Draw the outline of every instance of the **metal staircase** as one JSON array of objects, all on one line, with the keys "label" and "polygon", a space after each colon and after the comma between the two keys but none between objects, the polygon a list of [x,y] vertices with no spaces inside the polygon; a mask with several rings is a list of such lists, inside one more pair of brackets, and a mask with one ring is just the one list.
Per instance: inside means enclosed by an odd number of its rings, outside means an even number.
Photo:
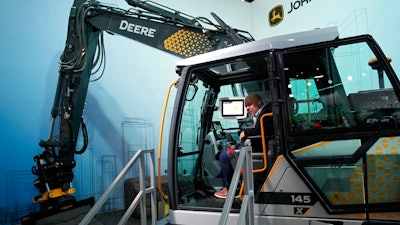
[{"label": "metal staircase", "polygon": [[[242,203],[238,220],[238,225],[254,225],[254,206],[255,202],[254,193],[253,168],[252,154],[251,147],[241,148],[238,160],[236,165],[231,183],[230,189],[235,190],[238,186],[239,180],[243,171],[243,181],[244,185],[243,196],[239,196],[242,198]],[[226,225],[228,218],[230,212],[232,207],[233,201],[235,197],[235,191],[230,191],[225,201],[223,209],[219,223],[219,225]]]},{"label": "metal staircase", "polygon": [[[147,225],[146,204],[146,195],[150,194],[151,198],[151,224],[156,225],[157,219],[157,205],[155,183],[155,160],[154,149],[146,149],[144,150],[139,150],[130,160],[127,164],[121,171],[108,188],[99,199],[86,215],[81,221],[78,225],[85,225],[89,224],[94,217],[98,212],[110,196],[120,182],[124,180],[125,176],[135,163],[139,163],[139,176],[140,188],[139,192],[123,215],[117,225],[122,225],[127,223],[127,222],[138,205],[140,204],[141,225]],[[150,175],[150,186],[148,187],[145,186],[145,168],[147,166],[149,167]],[[146,165],[145,156],[146,154],[150,155],[150,162]]]}]

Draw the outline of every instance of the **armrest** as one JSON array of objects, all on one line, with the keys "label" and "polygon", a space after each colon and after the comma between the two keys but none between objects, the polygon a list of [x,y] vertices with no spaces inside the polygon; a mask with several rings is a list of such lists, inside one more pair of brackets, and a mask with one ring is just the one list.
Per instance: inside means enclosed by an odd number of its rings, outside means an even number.
[{"label": "armrest", "polygon": [[246,138],[251,139],[260,139],[263,137],[260,135],[255,135],[253,136],[249,136]]}]

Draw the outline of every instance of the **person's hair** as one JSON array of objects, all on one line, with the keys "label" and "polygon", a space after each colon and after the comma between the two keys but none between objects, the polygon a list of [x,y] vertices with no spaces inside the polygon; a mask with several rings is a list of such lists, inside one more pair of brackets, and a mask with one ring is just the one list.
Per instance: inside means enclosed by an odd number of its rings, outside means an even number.
[{"label": "person's hair", "polygon": [[245,99],[245,104],[246,106],[254,104],[258,106],[259,107],[261,107],[263,105],[263,101],[261,97],[258,94],[252,93],[248,95]]}]

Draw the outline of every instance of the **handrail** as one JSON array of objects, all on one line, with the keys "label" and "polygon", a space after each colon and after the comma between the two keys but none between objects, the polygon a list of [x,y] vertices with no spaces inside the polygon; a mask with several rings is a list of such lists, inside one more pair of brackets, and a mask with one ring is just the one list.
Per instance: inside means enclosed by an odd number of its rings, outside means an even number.
[{"label": "handrail", "polygon": [[[139,161],[139,176],[140,190],[138,194],[132,202],[129,207],[124,214],[118,224],[119,225],[127,224],[126,223],[139,203],[141,207],[141,225],[147,225],[146,206],[146,194],[151,194],[151,209],[152,225],[156,224],[157,217],[156,204],[156,191],[154,185],[155,170],[154,149],[145,149],[143,150],[138,150],[137,152],[130,160],[117,176],[111,184],[81,221],[78,225],[85,225],[89,224],[96,214],[108,199],[119,183],[125,176],[136,162]],[[145,174],[144,166],[146,165],[144,157],[145,154],[150,154],[150,187],[146,188],[145,185]]]},{"label": "handrail", "polygon": [[[251,153],[251,146],[249,146],[241,149],[234,172],[231,183],[230,190],[235,190],[237,188],[242,170],[244,168],[243,180],[245,185],[243,198],[240,212],[238,220],[238,225],[247,224],[245,225],[250,225],[254,224],[254,205],[255,201],[254,198],[254,194],[253,168]],[[228,218],[230,212],[232,207],[233,201],[235,197],[235,191],[228,191],[228,195],[225,201],[219,222],[219,225],[226,225]]]},{"label": "handrail", "polygon": [[[273,113],[266,113],[262,115],[260,119],[260,123],[261,127],[260,126],[261,131],[261,135],[263,152],[263,167],[259,169],[253,170],[253,173],[258,173],[266,171],[268,166],[267,155],[267,149],[265,133],[264,127],[264,123],[263,119],[266,117],[272,117],[273,115]],[[243,181],[239,192],[240,199],[242,200],[242,196],[244,188],[244,184]]]},{"label": "handrail", "polygon": [[162,183],[161,162],[162,142],[163,136],[163,132],[165,117],[169,99],[169,97],[172,87],[176,85],[179,81],[179,79],[178,79],[176,80],[175,80],[169,85],[168,90],[164,104],[164,106],[161,121],[159,136],[158,156],[158,189],[161,196],[164,200],[168,200],[168,195],[166,194],[165,193],[162,188]]},{"label": "handrail", "polygon": [[263,114],[260,119],[261,131],[262,146],[263,150],[263,157],[264,165],[263,167],[259,169],[253,170],[253,173],[257,173],[266,171],[268,166],[267,155],[267,149],[265,133],[264,127],[264,123],[263,119],[266,117],[272,117],[273,115],[273,113],[265,113],[267,114]]}]

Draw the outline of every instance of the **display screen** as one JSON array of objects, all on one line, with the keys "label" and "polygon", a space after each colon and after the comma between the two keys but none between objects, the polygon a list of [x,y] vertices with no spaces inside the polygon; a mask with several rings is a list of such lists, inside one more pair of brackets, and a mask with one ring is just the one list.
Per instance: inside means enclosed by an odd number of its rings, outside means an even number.
[{"label": "display screen", "polygon": [[228,116],[228,117],[232,116],[236,117],[237,116],[241,117],[245,115],[244,100],[242,99],[224,99],[226,100],[221,100],[222,111],[221,112],[223,117]]}]

